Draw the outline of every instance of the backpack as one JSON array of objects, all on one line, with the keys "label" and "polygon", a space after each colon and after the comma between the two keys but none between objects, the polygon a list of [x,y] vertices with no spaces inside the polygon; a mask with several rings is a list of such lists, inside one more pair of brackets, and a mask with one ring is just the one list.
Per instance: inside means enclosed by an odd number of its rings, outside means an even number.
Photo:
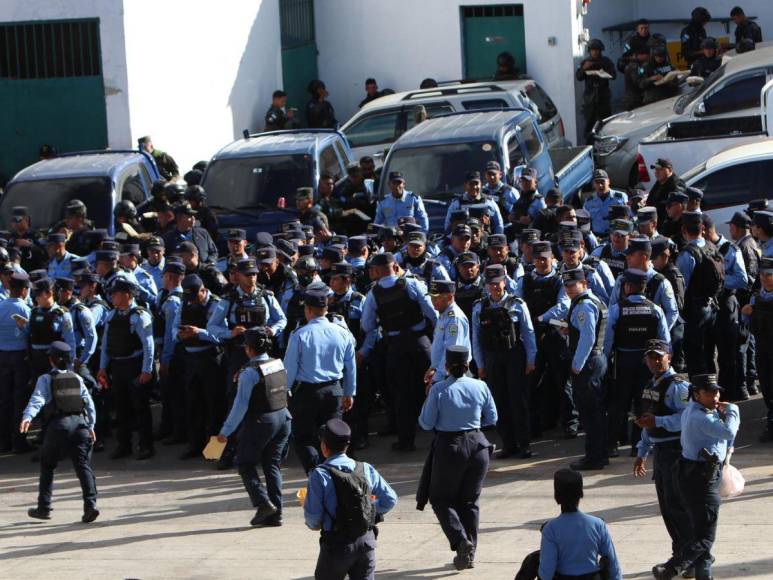
[{"label": "backpack", "polygon": [[687,245],[683,250],[690,254],[696,262],[687,290],[687,296],[693,299],[703,300],[716,299],[724,287],[725,273],[723,257],[715,245],[707,241],[702,248],[692,244]]},{"label": "backpack", "polygon": [[374,504],[371,500],[371,487],[365,476],[364,466],[363,462],[356,462],[353,472],[347,472],[336,467],[324,464],[317,466],[328,472],[334,484],[337,501],[336,515],[333,519],[333,531],[343,539],[350,541],[357,539],[375,526],[375,520],[376,512]]}]

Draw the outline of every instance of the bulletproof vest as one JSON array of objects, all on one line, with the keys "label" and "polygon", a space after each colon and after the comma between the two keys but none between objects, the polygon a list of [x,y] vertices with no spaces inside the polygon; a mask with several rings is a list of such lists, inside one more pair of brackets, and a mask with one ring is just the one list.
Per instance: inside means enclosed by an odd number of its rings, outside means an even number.
[{"label": "bulletproof vest", "polygon": [[655,297],[662,283],[666,277],[659,273],[656,273],[647,281],[644,292],[644,296],[649,300],[655,302]]},{"label": "bulletproof vest", "polygon": [[537,279],[531,274],[526,274],[523,278],[522,286],[523,292],[523,297],[534,320],[552,307],[556,305],[562,284],[561,279],[558,275],[554,275]]},{"label": "bulletproof vest", "polygon": [[[666,416],[672,414],[674,410],[669,408],[665,402],[668,389],[674,381],[682,378],[678,375],[674,374],[662,380],[656,385],[651,382],[644,388],[641,399],[642,405],[642,414],[647,413],[651,413],[656,416]],[[646,428],[650,436],[662,438],[679,438],[679,432],[669,431],[661,427]]]},{"label": "bulletproof vest", "polygon": [[518,199],[514,204],[511,211],[519,215],[528,215],[528,209],[533,201],[542,197],[540,194],[535,191],[530,192],[522,192],[520,197]]},{"label": "bulletproof vest", "polygon": [[584,294],[572,300],[567,319],[569,322],[569,346],[571,352],[575,352],[579,342],[580,334],[580,330],[571,323],[573,311],[577,305],[584,301],[590,301],[595,304],[599,312],[595,331],[596,335],[592,349],[600,351],[603,346],[608,316],[608,311],[606,306],[598,299],[588,294]]},{"label": "bulletproof vest", "polygon": [[429,258],[428,254],[425,252],[420,258],[416,259],[409,257],[406,258],[406,267],[412,272],[415,277],[419,278],[428,284],[432,280],[432,275],[436,262]]},{"label": "bulletproof vest", "polygon": [[773,300],[762,300],[758,294],[753,307],[751,318],[751,329],[755,336],[759,340],[770,340],[773,335]]},{"label": "bulletproof vest", "polygon": [[[64,312],[58,305],[51,308],[46,308],[36,307],[32,309],[29,324],[29,336],[30,344],[37,345],[48,345],[55,341],[62,341],[61,324],[61,319]],[[58,331],[53,328],[58,321],[60,322],[60,328]]]},{"label": "bulletproof vest", "polygon": [[[267,320],[267,307],[264,299],[264,291],[262,287],[257,286],[254,295],[247,295],[234,290],[229,297],[229,308],[225,318],[230,322],[232,312],[235,316],[235,326],[243,326],[246,328],[251,328],[265,325]],[[254,304],[245,304],[248,302],[254,302]]]},{"label": "bulletproof vest", "polygon": [[406,288],[407,284],[405,278],[399,278],[391,288],[385,288],[377,283],[372,289],[376,303],[376,310],[382,329],[387,332],[407,330],[423,321],[424,317],[418,302],[410,297]]},{"label": "bulletproof vest", "polygon": [[520,262],[519,258],[511,255],[507,257],[503,264],[505,268],[508,275],[513,278]]},{"label": "bulletproof vest", "polygon": [[474,205],[482,203],[486,200],[482,195],[480,199],[472,200],[469,199],[466,194],[461,194],[457,199],[459,206],[462,207],[469,205]]},{"label": "bulletproof vest", "polygon": [[248,366],[256,370],[260,376],[260,381],[254,385],[247,409],[247,415],[253,417],[265,413],[277,411],[287,407],[287,374],[281,359],[270,359],[265,361],[251,361]]},{"label": "bulletproof vest", "polygon": [[154,338],[163,338],[165,335],[166,321],[163,309],[164,304],[172,297],[182,297],[182,292],[178,290],[169,291],[165,289],[161,289],[161,297],[157,304],[154,329]]},{"label": "bulletproof vest", "polygon": [[131,331],[131,317],[135,314],[140,314],[147,311],[140,307],[134,307],[128,311],[125,315],[117,311],[108,322],[107,352],[110,357],[123,358],[130,357],[136,352],[142,350],[142,344],[138,335]]},{"label": "bulletproof vest", "polygon": [[300,287],[296,289],[288,302],[286,314],[287,322],[287,326],[284,333],[287,335],[305,321],[304,309],[304,305],[302,297],[302,290]]},{"label": "bulletproof vest", "polygon": [[659,319],[656,312],[656,308],[654,303],[646,299],[641,302],[634,302],[623,298],[619,303],[620,314],[615,329],[614,343],[616,348],[645,351],[648,340],[657,338],[658,323]]},{"label": "bulletproof vest", "polygon": [[465,283],[459,278],[456,283],[455,301],[465,314],[469,320],[472,315],[472,308],[475,302],[480,299],[483,293],[484,285],[483,277],[479,275],[473,283],[469,284]]},{"label": "bulletproof vest", "polygon": [[85,409],[85,405],[81,393],[81,383],[77,374],[70,371],[61,373],[51,372],[51,391],[53,403],[57,414],[62,415],[80,415]]},{"label": "bulletproof vest", "polygon": [[601,251],[601,260],[605,262],[609,267],[614,277],[617,278],[627,267],[626,261],[624,257],[617,256],[613,256],[613,252],[611,244],[606,244]]},{"label": "bulletproof vest", "polygon": [[[181,325],[193,326],[200,328],[206,328],[208,320],[209,309],[213,302],[219,301],[219,298],[210,293],[209,298],[204,305],[197,302],[185,302],[182,307],[181,312]],[[211,342],[202,341],[197,335],[196,337],[182,341],[184,345],[188,347],[213,346]]]},{"label": "bulletproof vest", "polygon": [[509,309],[514,301],[521,301],[517,298],[508,296],[499,307],[493,307],[491,300],[487,298],[481,299],[480,322],[480,341],[483,349],[493,351],[505,351],[514,348],[520,340],[520,326],[517,322],[512,320]]},{"label": "bulletproof vest", "polygon": [[336,513],[333,517],[333,532],[322,532],[323,538],[334,538],[340,541],[350,543],[366,533],[375,526],[375,518],[376,514],[375,505],[371,499],[371,487],[366,477],[363,463],[357,461],[352,472],[345,471],[330,465],[322,464],[318,467],[327,471],[333,481],[337,502]]},{"label": "bulletproof vest", "polygon": [[[673,263],[669,263],[661,273],[671,284],[673,289],[679,311],[682,311],[685,302],[686,286],[684,277],[681,272]],[[647,298],[651,298],[647,294]]]},{"label": "bulletproof vest", "polygon": [[333,299],[328,305],[328,313],[340,315],[344,320],[350,331],[357,340],[359,340],[360,332],[360,327],[359,320],[352,319],[350,315],[350,306],[353,301],[357,300],[364,301],[364,296],[357,292],[352,292],[348,299],[340,299],[334,295]]},{"label": "bulletproof vest", "polygon": [[287,279],[293,277],[294,272],[287,266],[280,263],[273,275],[269,276],[265,275],[262,271],[259,275],[259,281],[265,286],[276,294],[280,292]]}]

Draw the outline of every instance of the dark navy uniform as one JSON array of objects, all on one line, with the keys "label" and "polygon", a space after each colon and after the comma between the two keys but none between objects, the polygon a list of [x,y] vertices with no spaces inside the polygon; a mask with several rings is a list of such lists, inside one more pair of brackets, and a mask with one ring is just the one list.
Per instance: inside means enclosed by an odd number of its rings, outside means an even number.
[{"label": "dark navy uniform", "polygon": [[[764,441],[773,441],[773,291],[766,290],[764,286],[760,291],[752,296],[750,302],[752,309],[751,315],[744,315],[744,321],[748,324],[756,342],[756,363],[761,393],[767,409],[767,419],[765,427],[760,439]],[[760,274],[769,277],[773,272],[773,258],[762,258]]]}]

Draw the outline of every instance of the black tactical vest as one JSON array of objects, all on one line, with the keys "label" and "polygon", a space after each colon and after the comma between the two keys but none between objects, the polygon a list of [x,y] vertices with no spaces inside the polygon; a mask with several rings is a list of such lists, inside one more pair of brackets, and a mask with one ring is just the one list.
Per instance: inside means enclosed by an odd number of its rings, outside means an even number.
[{"label": "black tactical vest", "polygon": [[484,288],[484,282],[483,278],[480,274],[473,283],[467,283],[458,278],[456,282],[455,302],[470,320],[472,316],[472,309],[475,302],[481,298]]},{"label": "black tactical vest", "polygon": [[[53,341],[62,341],[61,324],[61,319],[65,313],[60,307],[56,306],[50,308],[43,308],[35,306],[31,311],[29,323],[29,336],[30,344],[37,345],[50,345]],[[58,331],[54,329],[54,325],[59,321],[60,327]]]},{"label": "black tactical vest", "polygon": [[[213,302],[219,301],[219,298],[210,292],[207,302],[203,305],[197,302],[184,302],[181,311],[181,325],[192,326],[200,328],[206,328],[208,320],[209,309]],[[202,341],[198,336],[182,341],[186,347],[215,346],[212,342]]]},{"label": "black tactical vest", "polygon": [[571,323],[573,311],[577,305],[584,301],[590,301],[595,304],[599,312],[595,331],[596,335],[593,347],[593,350],[601,351],[603,346],[608,316],[608,311],[606,306],[597,298],[588,294],[584,294],[572,300],[567,317],[569,324],[569,347],[571,352],[575,352],[579,342],[580,334],[580,330]]},{"label": "black tactical vest", "polygon": [[615,329],[614,339],[616,348],[645,351],[648,340],[657,339],[658,321],[655,304],[648,300],[636,303],[623,298],[618,304],[620,313]]},{"label": "black tactical vest", "polygon": [[615,279],[627,268],[625,257],[614,256],[611,244],[606,244],[602,249],[600,259],[605,262],[610,269]]},{"label": "black tactical vest", "polygon": [[546,277],[535,278],[536,272],[524,274],[522,285],[523,296],[533,320],[536,321],[537,317],[541,315],[551,308],[556,305],[562,285],[561,277],[557,275]]},{"label": "black tactical vest", "polygon": [[773,300],[761,300],[758,294],[753,307],[751,318],[751,329],[758,341],[769,341],[773,336]]},{"label": "black tactical vest", "polygon": [[56,372],[51,372],[51,391],[55,412],[59,415],[79,415],[83,413],[85,406],[81,393],[81,383],[77,374],[70,371],[60,373]]},{"label": "black tactical vest", "polygon": [[507,296],[503,301],[500,307],[494,307],[490,299],[486,298],[481,300],[480,321],[480,340],[482,349],[492,351],[504,351],[512,349],[520,342],[520,328],[519,321],[513,321],[509,310],[514,301],[521,301],[517,297]]},{"label": "black tactical vest", "polygon": [[[264,299],[264,289],[257,285],[254,295],[249,295],[239,292],[235,289],[228,297],[229,303],[229,307],[226,315],[226,319],[230,324],[232,312],[235,316],[235,326],[243,326],[246,328],[251,328],[261,326],[265,326],[268,315],[266,303]],[[254,302],[254,304],[245,304],[248,302]]]},{"label": "black tactical vest", "polygon": [[287,319],[287,325],[285,329],[285,335],[288,336],[290,332],[305,323],[304,303],[302,298],[303,290],[301,287],[296,288],[287,305],[286,317]]},{"label": "black tactical vest", "polygon": [[363,295],[353,291],[348,298],[344,299],[334,294],[332,300],[328,305],[328,313],[340,315],[343,318],[356,340],[359,341],[360,331],[360,321],[357,319],[352,319],[350,315],[350,305],[355,300],[364,300]]},{"label": "black tactical vest", "polygon": [[411,299],[406,287],[407,283],[405,278],[399,278],[391,288],[385,288],[377,283],[372,289],[376,303],[376,309],[381,327],[387,332],[407,330],[423,321],[424,317],[419,304],[416,300]]},{"label": "black tactical vest", "polygon": [[256,370],[260,375],[261,379],[253,388],[247,411],[247,416],[254,418],[262,414],[277,411],[287,407],[287,373],[280,359],[270,359],[265,361],[251,361],[248,366]]},{"label": "black tactical vest", "polygon": [[121,358],[126,358],[131,356],[136,352],[142,350],[142,344],[139,336],[132,331],[131,326],[131,319],[132,315],[147,312],[143,307],[132,307],[125,315],[117,310],[107,324],[108,328],[107,348],[107,352],[110,357]]},{"label": "black tactical vest", "polygon": [[[665,401],[667,392],[672,383],[676,380],[681,379],[680,375],[674,374],[662,380],[656,385],[651,382],[645,387],[642,393],[642,414],[647,413],[651,413],[656,416],[664,416],[671,415],[674,411],[667,406]],[[646,428],[650,436],[661,438],[679,438],[680,431],[669,431],[661,427]]]}]

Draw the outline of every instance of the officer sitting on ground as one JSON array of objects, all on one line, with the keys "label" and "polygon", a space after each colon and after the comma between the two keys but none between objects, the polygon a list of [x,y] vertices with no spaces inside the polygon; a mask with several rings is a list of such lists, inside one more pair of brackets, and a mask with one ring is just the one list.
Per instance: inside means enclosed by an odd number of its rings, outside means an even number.
[{"label": "officer sitting on ground", "polygon": [[376,565],[375,555],[376,543],[376,520],[392,509],[398,501],[398,496],[371,464],[357,462],[346,455],[351,437],[351,429],[341,419],[331,419],[325,423],[320,435],[320,446],[326,461],[312,470],[309,475],[307,494],[303,505],[305,522],[308,528],[321,531],[320,550],[314,577],[319,580],[337,579],[364,580],[373,578]]},{"label": "officer sitting on ground", "polygon": [[53,479],[54,471],[60,458],[66,454],[70,456],[83,493],[84,506],[83,523],[93,522],[99,515],[96,505],[96,482],[90,463],[92,446],[96,438],[94,430],[96,415],[93,402],[81,378],[69,369],[72,353],[69,345],[60,341],[54,341],[49,350],[51,372],[43,375],[38,379],[35,390],[23,414],[19,430],[22,434],[27,433],[32,420],[46,404],[52,403],[50,418],[47,423],[40,459],[40,473],[38,506],[28,510],[28,516],[38,519],[50,519]]}]

